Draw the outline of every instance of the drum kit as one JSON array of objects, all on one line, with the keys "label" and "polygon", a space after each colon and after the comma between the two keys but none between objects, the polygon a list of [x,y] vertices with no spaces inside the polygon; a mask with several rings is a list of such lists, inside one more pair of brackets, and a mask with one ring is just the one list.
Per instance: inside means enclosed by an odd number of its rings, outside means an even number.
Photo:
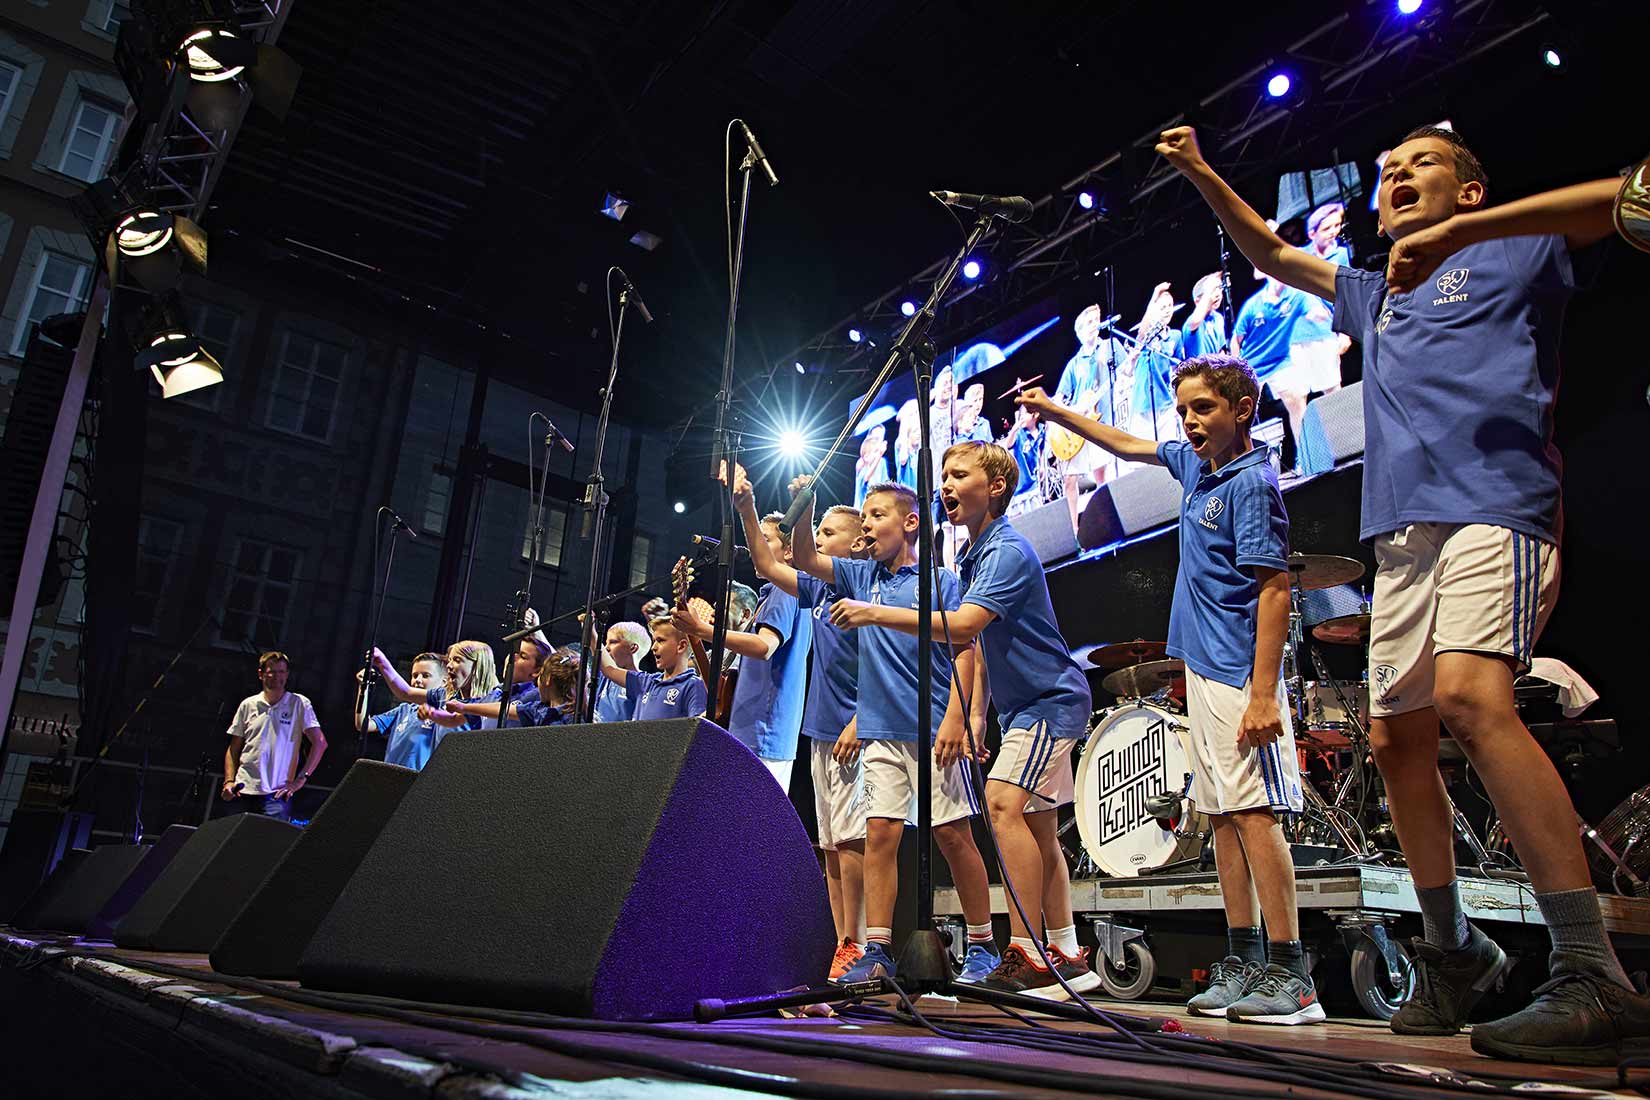
[{"label": "drum kit", "polygon": [[[1114,706],[1098,712],[1077,767],[1075,824],[1085,849],[1077,868],[1115,877],[1133,877],[1210,863],[1204,850],[1209,833],[1207,817],[1190,801],[1194,760],[1186,739],[1184,662],[1168,656],[1166,643],[1142,639],[1099,646],[1088,653],[1088,662],[1105,673],[1100,686],[1117,698]],[[1371,620],[1369,602],[1356,587],[1366,568],[1353,558],[1297,554],[1290,556],[1291,612],[1283,666],[1297,751],[1301,758],[1305,811],[1285,824],[1292,843],[1337,849],[1340,861],[1377,862],[1385,858],[1364,827],[1379,814],[1369,743],[1369,692],[1367,679],[1333,679],[1320,646],[1361,647],[1365,671]]]}]

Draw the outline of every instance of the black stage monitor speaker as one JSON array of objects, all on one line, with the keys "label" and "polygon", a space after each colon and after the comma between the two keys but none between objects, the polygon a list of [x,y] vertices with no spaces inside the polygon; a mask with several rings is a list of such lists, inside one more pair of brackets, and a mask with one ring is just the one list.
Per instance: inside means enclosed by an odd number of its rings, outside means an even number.
[{"label": "black stage monitor speaker", "polygon": [[747,996],[824,980],[833,948],[833,928],[824,878],[791,802],[754,755],[718,726],[696,719],[450,733],[384,829],[302,955],[299,972],[303,985],[461,1004],[490,1005],[614,1019],[686,1017],[698,998]]},{"label": "black stage monitor speaker", "polygon": [[1042,564],[1047,565],[1073,557],[1080,550],[1072,527],[1070,511],[1065,499],[1060,499],[1011,517],[1011,524],[1032,543]]},{"label": "black stage monitor speaker", "polygon": [[204,953],[210,951],[233,918],[301,832],[300,827],[259,814],[243,813],[209,822],[197,829],[115,929],[114,942],[119,947],[145,950]]},{"label": "black stage monitor speaker", "polygon": [[382,829],[419,774],[411,769],[377,761],[358,760],[291,847],[234,918],[211,952],[212,968],[222,973],[274,979],[296,979],[300,955]]},{"label": "black stage monitor speaker", "polygon": [[65,852],[52,873],[26,900],[14,915],[12,923],[20,928],[37,929],[45,927],[39,923],[42,912],[53,904],[62,894],[76,872],[91,854],[89,849],[76,847]]},{"label": "black stage monitor speaker", "polygon": [[148,854],[148,848],[139,844],[116,844],[96,848],[77,866],[60,891],[42,905],[32,920],[35,927],[79,934],[84,932],[109,899]]},{"label": "black stage monitor speaker", "polygon": [[17,809],[13,811],[0,852],[0,922],[9,923],[22,905],[54,870],[65,852],[73,848],[88,848],[94,815],[88,813]]},{"label": "black stage monitor speaker", "polygon": [[192,826],[175,824],[166,828],[130,874],[120,883],[83,931],[88,938],[112,940],[114,928],[166,868],[196,829]]}]

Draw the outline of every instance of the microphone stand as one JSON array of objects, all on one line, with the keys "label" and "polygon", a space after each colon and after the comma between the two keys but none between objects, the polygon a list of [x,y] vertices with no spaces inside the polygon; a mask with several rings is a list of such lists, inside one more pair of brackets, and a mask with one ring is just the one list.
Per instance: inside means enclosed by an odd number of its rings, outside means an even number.
[{"label": "microphone stand", "polygon": [[378,548],[381,519],[387,511],[392,518],[389,546],[363,662],[361,695],[357,715],[359,725],[356,752],[357,759],[365,755],[368,738],[367,716],[371,713],[370,698],[372,687],[379,682],[378,670],[373,659],[392,573],[398,534],[406,526],[391,508],[382,505],[375,514],[375,571],[379,556]]},{"label": "microphone stand", "polygon": [[[523,589],[518,590],[510,619],[502,625],[508,630],[519,630],[506,638],[506,645],[540,629],[539,623],[520,631],[525,624],[525,615],[531,604],[531,593],[535,570],[541,552],[543,533],[543,513],[552,447],[558,438],[562,439],[571,451],[572,445],[549,418],[535,411],[529,418],[529,494],[533,526],[529,560]],[[547,427],[543,445],[544,450],[541,480],[535,492],[533,481],[531,428],[533,419],[543,419]],[[507,650],[504,673],[501,682],[501,703],[499,728],[505,728],[509,723],[508,713],[514,687],[514,671],[515,655]]]},{"label": "microphone stand", "polygon": [[1223,302],[1221,311],[1226,323],[1226,338],[1223,350],[1230,348],[1235,331],[1235,306],[1230,276],[1228,240],[1221,222],[1216,218],[1215,223],[1219,248],[1219,262]]},{"label": "microphone stand", "polygon": [[[584,502],[585,516],[582,538],[591,545],[590,573],[584,610],[587,623],[591,622],[596,607],[601,567],[604,560],[603,545],[607,498],[604,488],[603,462],[625,318],[631,295],[627,278],[619,293],[619,309],[615,328],[608,380],[602,393],[603,401],[597,425],[593,468],[589,478]],[[596,685],[595,677],[600,675],[600,662],[591,662],[589,648],[581,637],[579,681],[579,697],[576,702],[576,712],[581,721],[588,722],[592,720]],[[501,702],[501,726],[510,701],[507,694]]]},{"label": "microphone stand", "polygon": [[[730,294],[725,332],[721,384],[716,399],[716,415],[709,473],[717,496],[720,542],[715,560],[720,567],[715,604],[712,642],[708,658],[713,683],[705,685],[711,714],[717,712],[731,602],[736,543],[735,516],[731,498],[732,472],[740,449],[729,426],[732,395],[737,314],[740,297],[745,235],[752,175],[761,157],[744,125],[747,149],[738,169],[741,179],[737,226],[730,256]],[[724,462],[728,472],[725,484],[721,479]]]}]

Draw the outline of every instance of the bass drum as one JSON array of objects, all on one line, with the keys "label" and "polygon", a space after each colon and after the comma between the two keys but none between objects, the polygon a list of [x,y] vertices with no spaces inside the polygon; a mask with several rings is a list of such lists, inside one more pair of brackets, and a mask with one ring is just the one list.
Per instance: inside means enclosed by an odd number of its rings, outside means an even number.
[{"label": "bass drum", "polygon": [[1088,737],[1075,777],[1075,820],[1085,849],[1105,875],[1129,878],[1196,855],[1202,843],[1199,834],[1208,827],[1205,815],[1188,809],[1172,829],[1150,815],[1147,800],[1164,792],[1179,793],[1187,788],[1192,767],[1180,716],[1155,705],[1139,704],[1116,708],[1106,713]]}]

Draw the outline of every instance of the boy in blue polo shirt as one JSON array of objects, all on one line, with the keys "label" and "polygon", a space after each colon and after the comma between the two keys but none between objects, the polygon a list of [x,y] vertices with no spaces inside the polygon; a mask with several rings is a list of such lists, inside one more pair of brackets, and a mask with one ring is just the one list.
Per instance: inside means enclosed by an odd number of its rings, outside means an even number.
[{"label": "boy in blue polo shirt", "polygon": [[[832,755],[838,739],[853,721],[857,698],[858,648],[856,634],[832,626],[827,612],[837,596],[834,587],[801,572],[774,553],[756,511],[753,492],[744,468],[736,465],[732,498],[743,520],[756,572],[796,598],[802,613],[812,621],[811,679],[800,730],[808,742],[819,846],[824,854],[827,883],[839,941],[828,976],[835,981],[863,956],[865,936],[864,865],[866,831],[862,764],[857,760],[841,764]],[[817,553],[829,557],[860,558],[861,513],[857,508],[836,504],[825,511],[813,536]]]},{"label": "boy in blue polo shirt", "polygon": [[[729,629],[725,635],[725,648],[742,659],[728,718],[728,732],[752,750],[783,789],[788,792],[802,720],[813,619],[801,613],[795,594],[769,580],[758,593],[756,613],[748,629]],[[761,518],[756,532],[747,536],[753,548],[761,542],[773,559],[789,562],[791,539],[779,530],[780,513]],[[681,632],[709,641],[714,630],[689,608],[674,609],[671,618]]]},{"label": "boy in blue polo shirt", "polygon": [[607,647],[594,645],[594,629],[585,631],[591,646],[599,654],[602,674],[610,681],[624,684],[628,698],[633,700],[633,719],[638,721],[704,715],[707,705],[706,687],[691,664],[689,639],[673,623],[669,616],[660,616],[651,621],[652,653],[658,672],[649,672],[624,668],[615,662]]},{"label": "boy in blue polo shirt", "polygon": [[[421,771],[446,731],[432,721],[420,718],[417,703],[403,702],[390,710],[367,719],[374,732],[388,738],[383,761]],[[444,674],[444,661],[441,655],[427,652],[414,657],[407,681],[412,688],[426,689],[440,682]],[[355,709],[358,716],[360,709],[358,704]]]},{"label": "boy in blue polo shirt", "polygon": [[[947,720],[959,722],[967,712],[975,740],[984,740],[987,697],[995,701],[1003,734],[985,791],[1005,877],[1014,883],[1026,920],[1014,908],[1008,913],[1012,937],[1000,964],[982,985],[1002,991],[1063,1001],[1069,996],[1060,979],[1080,994],[1101,984],[1077,942],[1065,857],[1058,840],[1056,810],[1074,800],[1071,749],[1087,731],[1092,702],[1084,674],[1069,652],[1056,623],[1040,558],[1028,540],[1004,518],[1017,469],[1012,455],[996,444],[966,440],[949,448],[942,462],[941,502],[952,523],[968,529],[969,543],[959,562],[962,578],[961,606],[954,612],[933,616],[932,631],[959,646],[979,639],[980,661],[971,648],[959,654]],[[915,635],[921,622],[917,611],[844,599],[832,606],[831,621],[841,627],[882,626]],[[1033,940],[1046,929],[1050,968]]]},{"label": "boy in blue polo shirt", "polygon": [[1485,209],[1487,178],[1476,157],[1452,130],[1426,126],[1409,133],[1384,161],[1376,199],[1382,231],[1394,240],[1385,274],[1337,266],[1281,242],[1203,160],[1190,127],[1164,132],[1158,150],[1196,186],[1249,260],[1289,284],[1335,303],[1335,328],[1363,344],[1366,440],[1360,537],[1373,541],[1377,560],[1370,655],[1372,747],[1422,911],[1425,937],[1416,943],[1417,993],[1391,1020],[1395,1032],[1452,1035],[1507,964],[1503,951],[1466,921],[1457,889],[1450,805],[1436,768],[1440,720],[1467,752],[1528,872],[1553,943],[1549,980],[1519,1014],[1472,1028],[1472,1049],[1496,1057],[1605,1065],[1650,1048],[1650,998],[1634,991],[1609,943],[1563,781],[1517,715],[1512,688],[1557,597],[1561,466],[1552,440],[1561,317],[1574,282],[1570,251],[1609,237],[1619,179],[1600,179]]},{"label": "boy in blue polo shirt", "polygon": [[[866,823],[865,876],[867,940],[864,956],[840,980],[851,983],[896,973],[889,951],[898,885],[898,851],[905,823],[916,817],[918,692],[917,642],[889,628],[869,627],[859,632],[856,717],[838,740],[835,758],[846,764],[863,755]],[[981,982],[1001,961],[992,936],[988,878],[968,820],[978,809],[962,758],[970,753],[960,715],[948,720],[953,651],[939,639],[932,645],[933,677],[928,704],[935,736],[930,764],[932,835],[950,867],[967,923],[967,954],[959,982]],[[833,587],[841,596],[874,604],[913,608],[918,601],[917,541],[927,530],[914,491],[898,483],[881,483],[868,492],[862,512],[862,533],[869,561],[819,555],[812,536],[812,505],[805,508],[793,532],[793,566]],[[958,607],[957,576],[942,568],[933,589],[937,605],[953,611]],[[807,477],[792,482],[793,494],[808,487]]]},{"label": "boy in blue polo shirt", "polygon": [[[638,622],[622,621],[609,625],[606,635],[606,648],[613,661],[628,672],[637,668],[637,655],[651,646],[651,638],[647,629]],[[623,686],[603,676],[598,683],[592,721],[599,723],[626,721],[632,718],[633,704]]]},{"label": "boy in blue polo shirt", "polygon": [[[1193,1012],[1244,1022],[1290,1025],[1325,1019],[1300,943],[1293,862],[1276,814],[1302,811],[1302,790],[1281,671],[1283,644],[1289,618],[1288,519],[1266,449],[1253,447],[1249,436],[1260,388],[1249,365],[1234,356],[1213,355],[1186,361],[1174,374],[1176,405],[1186,439],[1154,444],[1056,406],[1039,390],[1029,390],[1019,401],[1125,458],[1165,465],[1185,489],[1179,524],[1180,560],[1170,618],[1168,652],[1186,663],[1189,746],[1195,761],[1191,799],[1212,821],[1217,868],[1229,930],[1229,954],[1211,968],[1211,987],[1188,1002]],[[1263,949],[1260,920],[1264,916],[1267,940]]]}]

